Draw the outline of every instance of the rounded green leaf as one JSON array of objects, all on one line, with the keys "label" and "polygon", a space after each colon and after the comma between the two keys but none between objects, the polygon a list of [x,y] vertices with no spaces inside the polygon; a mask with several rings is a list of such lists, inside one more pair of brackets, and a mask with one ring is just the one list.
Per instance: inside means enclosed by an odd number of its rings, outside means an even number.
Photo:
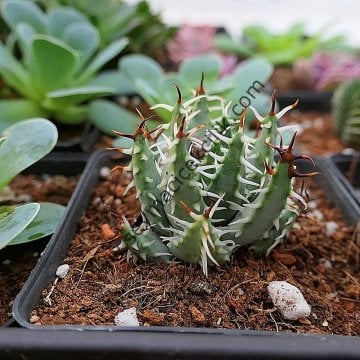
[{"label": "rounded green leaf", "polygon": [[147,56],[143,55],[136,54],[132,55],[125,56],[120,60],[119,65],[119,69],[122,74],[131,82],[135,82],[140,79],[151,87],[156,88],[158,83],[163,79],[164,75],[163,69],[161,67],[156,61]]},{"label": "rounded green leaf", "polygon": [[40,8],[30,1],[16,0],[7,0],[2,3],[1,9],[1,13],[5,21],[10,28],[14,30],[17,24],[22,23],[29,24],[39,33],[46,33],[48,26],[48,20],[45,14],[42,12]]},{"label": "rounded green leaf", "polygon": [[219,76],[221,68],[221,61],[219,57],[215,55],[204,55],[200,56],[197,56],[186,61],[181,64],[179,70],[179,75],[180,79],[183,79],[186,84],[191,87],[195,88],[199,86],[202,74],[203,72],[207,83],[211,83],[215,81]]},{"label": "rounded green leaf", "polygon": [[66,7],[56,7],[50,12],[49,17],[49,28],[50,35],[60,38],[62,38],[63,33],[66,28],[69,24],[83,22],[87,23],[88,21],[84,15],[72,8]]},{"label": "rounded green leaf", "polygon": [[99,34],[97,30],[93,25],[89,23],[80,22],[78,23],[69,24],[64,31],[62,38],[66,43],[78,52],[80,59],[81,65],[88,61],[92,55],[93,55],[100,44],[100,38]]},{"label": "rounded green leaf", "polygon": [[32,53],[30,65],[30,70],[34,83],[38,89],[44,93],[57,89],[66,87],[70,83],[73,76],[77,70],[79,65],[79,56],[76,51],[62,41],[46,35],[39,35],[34,38],[32,44]]},{"label": "rounded green leaf", "polygon": [[29,203],[29,204],[18,206],[4,206],[0,207],[0,249],[4,248],[7,245],[28,226],[35,217],[39,211],[40,205],[36,203]]},{"label": "rounded green leaf", "polygon": [[65,210],[64,206],[58,204],[43,202],[41,202],[39,211],[35,217],[28,226],[11,241],[8,245],[16,245],[33,241],[44,237],[52,234],[56,229],[63,214]]},{"label": "rounded green leaf", "polygon": [[23,170],[39,160],[52,150],[56,143],[57,139],[57,131],[56,126],[46,119],[36,118],[19,122],[13,125],[2,132],[0,137],[7,138],[1,143],[0,150],[0,190],[11,181],[11,179]]},{"label": "rounded green leaf", "polygon": [[132,133],[136,128],[136,124],[139,119],[138,115],[127,110],[109,101],[105,100],[96,100],[91,103],[90,108],[90,118],[93,124],[100,130],[109,135],[115,136],[113,130],[114,130],[126,133]]}]

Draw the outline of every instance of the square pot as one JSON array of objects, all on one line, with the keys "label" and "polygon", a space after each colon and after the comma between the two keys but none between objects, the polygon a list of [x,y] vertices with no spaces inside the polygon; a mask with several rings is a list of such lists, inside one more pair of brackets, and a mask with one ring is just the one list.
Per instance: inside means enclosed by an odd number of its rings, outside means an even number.
[{"label": "square pot", "polygon": [[[6,345],[0,336],[0,353],[7,351],[32,357],[41,358],[49,355],[56,359],[62,357],[66,354],[80,359],[89,357],[113,359],[120,357],[126,359],[207,359],[358,359],[360,352],[360,339],[355,337],[324,335],[296,334],[281,332],[194,328],[148,326],[134,327],[65,325],[61,326],[50,325],[42,326],[32,324],[28,321],[31,311],[37,304],[43,289],[54,280],[56,269],[63,261],[77,228],[77,224],[90,199],[92,189],[98,181],[99,169],[104,166],[112,167],[119,164],[112,159],[113,153],[101,151],[94,154],[85,169],[65,213],[62,223],[52,238],[43,256],[16,299],[13,308],[13,315],[18,324],[27,329],[29,335],[20,341],[9,339]],[[308,165],[303,163],[298,165],[306,171]],[[317,161],[318,166],[322,171],[323,161]],[[16,336],[17,329],[9,329]],[[122,164],[130,159],[123,158]],[[326,184],[326,178],[322,177],[322,181]],[[61,349],[61,354],[56,352]]]}]

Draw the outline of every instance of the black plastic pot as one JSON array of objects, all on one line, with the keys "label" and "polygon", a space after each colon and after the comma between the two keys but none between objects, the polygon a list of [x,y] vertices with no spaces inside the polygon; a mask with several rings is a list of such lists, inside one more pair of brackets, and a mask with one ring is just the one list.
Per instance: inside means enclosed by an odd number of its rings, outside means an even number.
[{"label": "black plastic pot", "polygon": [[348,212],[348,217],[355,226],[360,220],[360,152],[356,152],[352,154],[335,154],[329,157],[325,160],[327,164],[327,168],[333,175],[336,180],[334,186],[338,186],[337,183],[342,184],[335,196],[341,198],[341,201],[349,204],[343,210],[343,212]]},{"label": "black plastic pot", "polygon": [[[28,335],[19,340],[18,329],[10,329],[5,333],[8,338],[0,337],[0,354],[23,355],[29,358],[43,359],[48,358],[59,359],[66,355],[79,359],[91,358],[122,359],[201,359],[347,359],[359,359],[360,349],[360,339],[355,337],[282,333],[200,328],[148,327],[84,326],[73,325],[57,326],[40,326],[32,324],[28,321],[32,309],[37,305],[42,289],[54,280],[56,269],[63,261],[77,228],[77,224],[90,199],[92,190],[97,182],[100,168],[104,166],[113,166],[120,163],[111,159],[112,153],[101,151],[94,154],[85,169],[67,208],[64,220],[52,238],[40,261],[16,299],[13,308],[13,315],[18,324],[28,329]],[[327,177],[319,176],[326,190],[331,189],[327,184]],[[301,171],[310,169],[306,162],[298,164]],[[318,170],[322,171],[324,161],[318,161]]]},{"label": "black plastic pot", "polygon": [[[23,171],[23,174],[47,174],[52,175],[59,174],[69,176],[81,174],[89,158],[89,154],[79,153],[58,153],[54,152],[49,154],[45,157],[30,167]],[[46,239],[42,240],[39,242],[35,242],[30,244],[26,244],[27,248],[28,246],[34,247],[34,251],[42,251],[50,237]],[[12,327],[16,326],[14,319],[10,319],[3,327]],[[0,339],[3,335],[3,330],[4,329],[0,328]]]},{"label": "black plastic pot", "polygon": [[276,98],[279,104],[280,108],[287,106],[293,103],[299,98],[299,104],[297,108],[303,110],[311,110],[322,111],[326,112],[331,110],[331,106],[332,92],[296,90],[284,92],[277,92]]},{"label": "black plastic pot", "polygon": [[[90,122],[88,122],[81,126],[81,136],[75,137],[70,140],[59,140],[55,147],[55,151],[62,152],[66,151],[77,152],[88,152],[92,149],[95,144],[99,139],[101,134],[99,130],[94,127]],[[61,135],[62,127],[58,126],[58,130]]]}]

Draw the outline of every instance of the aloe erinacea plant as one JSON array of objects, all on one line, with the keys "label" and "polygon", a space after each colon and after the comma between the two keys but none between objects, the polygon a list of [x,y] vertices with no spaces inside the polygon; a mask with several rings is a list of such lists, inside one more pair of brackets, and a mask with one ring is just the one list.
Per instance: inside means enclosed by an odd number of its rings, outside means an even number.
[{"label": "aloe erinacea plant", "polygon": [[360,148],[360,78],[344,83],[339,86],[334,93],[332,107],[333,118],[334,118],[336,130],[339,135],[344,142],[345,143],[358,149]]},{"label": "aloe erinacea plant", "polygon": [[[146,118],[142,120],[136,131],[130,135],[118,133],[119,135],[131,138],[134,142],[131,149],[118,149],[132,156],[131,164],[122,170],[132,172],[133,180],[127,188],[134,186],[141,205],[143,223],[137,227],[132,227],[125,217],[120,227],[121,244],[136,256],[148,261],[168,262],[175,257],[186,262],[201,264],[204,273],[208,274],[208,264],[217,265],[229,260],[231,253],[239,246],[249,246],[258,253],[268,254],[287,234],[305,203],[301,195],[294,191],[293,178],[311,176],[317,173],[300,174],[295,168],[294,162],[299,159],[312,159],[304,155],[298,156],[293,153],[295,133],[287,147],[281,141],[277,145],[278,135],[277,120],[297,104],[291,105],[275,114],[275,99],[273,95],[271,109],[267,117],[261,117],[256,110],[252,109],[260,123],[260,133],[252,139],[244,131],[245,112],[240,119],[228,116],[229,105],[220,96],[206,96],[202,83],[194,96],[183,103],[179,88],[176,105],[158,104],[171,114],[171,122],[150,131],[146,130]],[[275,153],[279,154],[279,160],[275,161]]]}]

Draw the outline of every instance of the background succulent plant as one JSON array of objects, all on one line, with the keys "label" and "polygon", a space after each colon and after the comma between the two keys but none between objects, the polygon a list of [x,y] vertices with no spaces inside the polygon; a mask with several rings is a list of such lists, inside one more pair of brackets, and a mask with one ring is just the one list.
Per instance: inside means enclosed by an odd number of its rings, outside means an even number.
[{"label": "background succulent plant", "polygon": [[92,0],[37,0],[46,8],[51,9],[57,6],[68,6],[77,10],[88,17],[88,18],[97,29],[100,36],[100,46],[105,47],[113,41],[125,36],[129,39],[129,43],[126,49],[127,53],[139,53],[146,54],[150,56],[158,56],[160,51],[162,51],[163,45],[174,33],[175,29],[164,24],[159,14],[153,12],[147,1],[139,1],[135,4],[130,4],[121,0],[108,0],[104,1]]},{"label": "background succulent plant", "polygon": [[333,116],[337,133],[339,134],[341,138],[345,143],[360,149],[360,79],[355,79],[355,80],[341,84],[334,93],[332,107]]},{"label": "background succulent plant", "polygon": [[216,39],[216,46],[225,53],[233,53],[245,58],[259,56],[266,58],[275,65],[290,65],[296,60],[300,58],[310,58],[315,51],[322,50],[348,49],[345,39],[342,35],[325,38],[322,31],[310,36],[305,36],[305,23],[299,23],[290,27],[286,32],[279,34],[272,33],[262,25],[251,25],[244,28],[242,35],[242,39],[239,41],[232,40],[228,35],[219,34]]},{"label": "background succulent plant", "polygon": [[229,74],[233,72],[237,63],[237,57],[233,55],[222,55],[215,47],[215,37],[217,30],[216,28],[208,25],[197,26],[185,24],[178,29],[174,37],[167,42],[166,47],[170,60],[176,65],[178,65],[184,61],[200,55],[213,54],[219,54],[222,62],[221,75]]},{"label": "background succulent plant", "polygon": [[[92,82],[102,66],[123,50],[128,43],[126,39],[120,39],[99,51],[100,40],[97,30],[82,14],[71,8],[58,7],[46,14],[37,5],[30,1],[18,0],[5,0],[1,5],[1,14],[12,31],[7,41],[7,45],[0,44],[0,74],[3,81],[13,92],[9,99],[0,100],[0,129],[4,129],[13,122],[35,116],[44,116],[68,124],[78,124],[84,122],[90,115],[89,100],[114,93],[114,89],[97,82],[94,86]],[[105,131],[109,129],[99,121],[96,126]],[[125,123],[129,117],[127,112],[122,110],[123,120]],[[20,50],[20,58],[15,57],[15,53],[17,46]],[[117,128],[122,124],[118,122],[110,127]]]},{"label": "background succulent plant", "polygon": [[303,82],[307,83],[309,87],[318,90],[326,90],[328,91],[333,90],[342,82],[352,80],[360,77],[360,59],[353,54],[340,52],[324,53],[326,52],[318,52],[310,59],[300,59],[293,65],[295,78]]},{"label": "background succulent plant", "polygon": [[[263,118],[253,109],[260,123],[261,132],[256,138],[249,137],[244,130],[245,112],[240,119],[229,116],[228,105],[221,97],[206,94],[201,83],[196,95],[183,103],[179,88],[176,105],[158,104],[171,114],[171,122],[147,132],[144,118],[134,134],[119,134],[135,141],[131,149],[119,150],[132,155],[131,164],[123,170],[132,171],[133,181],[128,188],[135,186],[145,223],[134,229],[124,217],[120,232],[123,246],[133,253],[147,261],[169,261],[173,256],[187,262],[200,264],[207,275],[208,264],[218,265],[228,260],[233,250],[240,246],[249,245],[259,253],[267,253],[282,240],[295,221],[304,201],[293,189],[293,177],[313,176],[316,173],[300,174],[295,170],[294,162],[299,159],[311,159],[306,156],[294,156],[293,149],[295,134],[288,146],[276,145],[278,131],[277,122],[280,117],[297,104],[291,105],[275,115],[275,98],[268,116]],[[157,131],[165,131],[156,142]],[[279,161],[275,160],[274,152],[280,153]],[[202,137],[197,136],[199,131],[204,132]]]}]

